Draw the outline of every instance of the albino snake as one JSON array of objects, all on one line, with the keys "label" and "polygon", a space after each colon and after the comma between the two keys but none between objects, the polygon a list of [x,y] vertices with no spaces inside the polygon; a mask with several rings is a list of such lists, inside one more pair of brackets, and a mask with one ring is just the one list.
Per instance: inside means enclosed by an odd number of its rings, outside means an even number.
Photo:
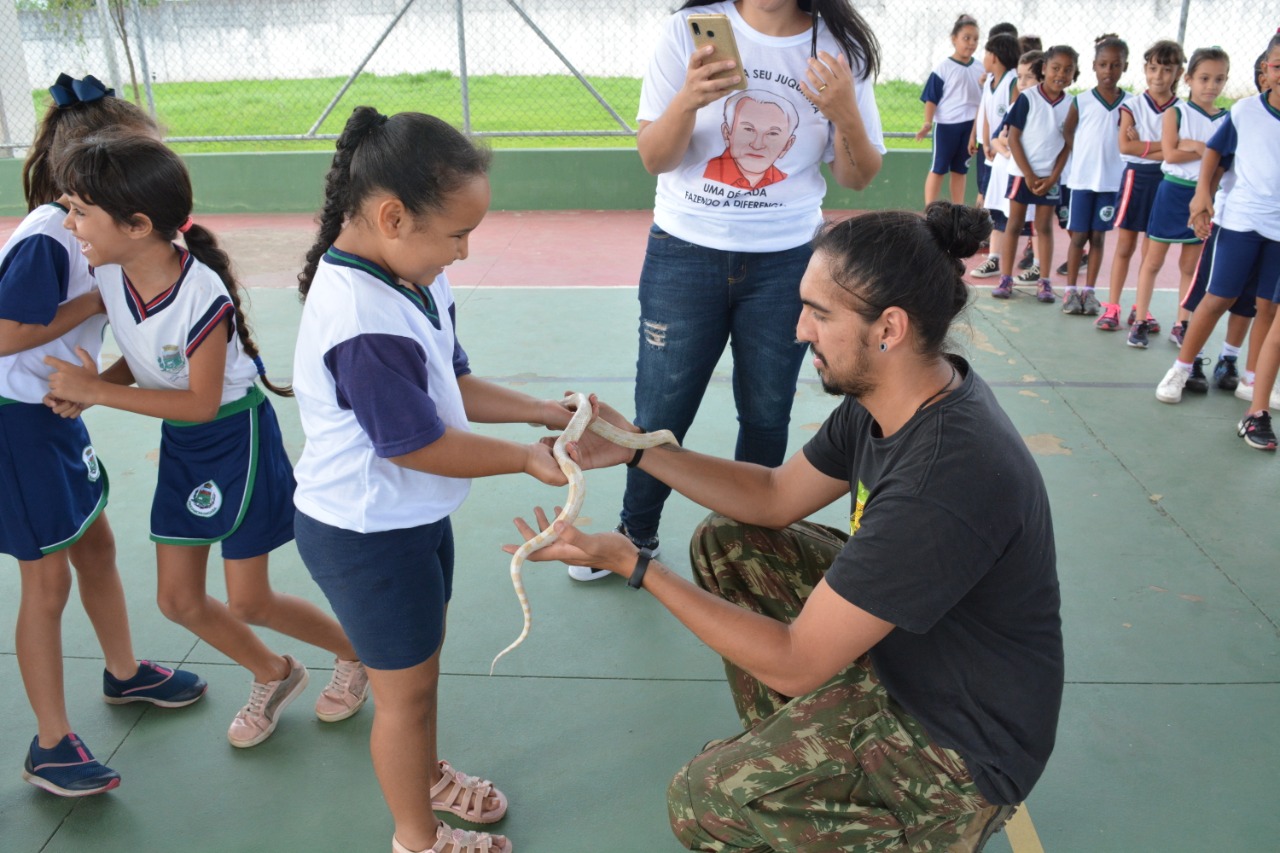
[{"label": "albino snake", "polygon": [[565,506],[548,527],[525,542],[513,554],[510,564],[511,578],[523,612],[523,628],[517,639],[495,657],[491,665],[491,676],[498,661],[521,644],[529,634],[532,618],[530,606],[524,589],[521,572],[523,563],[529,554],[550,544],[558,538],[555,528],[557,521],[571,526],[577,518],[585,496],[585,482],[581,469],[567,454],[565,446],[580,439],[588,427],[599,436],[620,446],[639,449],[679,443],[669,429],[648,433],[635,433],[623,431],[600,419],[591,421],[591,407],[585,394],[578,393],[565,398],[568,405],[575,410],[568,426],[554,443],[553,454],[568,481],[569,493]]}]

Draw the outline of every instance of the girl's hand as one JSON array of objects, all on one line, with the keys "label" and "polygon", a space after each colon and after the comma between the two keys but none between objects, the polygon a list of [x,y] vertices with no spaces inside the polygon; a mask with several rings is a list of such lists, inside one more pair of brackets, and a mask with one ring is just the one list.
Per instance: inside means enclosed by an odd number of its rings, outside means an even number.
[{"label": "girl's hand", "polygon": [[1204,142],[1183,138],[1178,141],[1177,150],[1191,152],[1203,156],[1205,149],[1205,144]]},{"label": "girl's hand", "polygon": [[526,458],[524,468],[524,472],[544,483],[553,486],[567,486],[568,480],[559,465],[552,452],[553,439],[546,439],[526,446]]},{"label": "girl's hand", "polygon": [[971,138],[968,144],[968,154],[973,157],[977,152],[978,148],[977,144],[975,140]]},{"label": "girl's hand", "polygon": [[925,123],[917,133],[914,138],[918,141],[925,139],[928,135],[932,128],[932,123]]},{"label": "girl's hand", "polygon": [[89,407],[76,403],[74,403],[54,397],[52,394],[47,394],[43,399],[43,403],[55,413],[64,418],[78,418],[84,410]]},{"label": "girl's hand", "polygon": [[[615,532],[596,534],[586,534],[571,525],[556,524],[557,540],[529,555],[527,560],[533,562],[558,561],[621,573],[634,566],[637,550],[627,537]],[[532,528],[523,518],[514,519],[514,523],[521,536],[527,541],[546,528],[549,522],[546,512],[540,507],[534,507],[534,515],[537,529]],[[512,554],[518,549],[518,545],[510,544],[502,546],[504,552]]]},{"label": "girl's hand", "polygon": [[808,59],[807,81],[800,81],[799,85],[802,92],[819,110],[828,121],[837,127],[844,127],[857,112],[855,85],[851,69],[843,52],[837,57],[825,51],[819,51],[817,57]]},{"label": "girl's hand", "polygon": [[694,51],[689,61],[685,82],[677,96],[688,110],[695,111],[724,97],[741,79],[741,72],[712,80],[713,75],[736,68],[736,62],[732,59],[715,62],[708,62],[709,57],[714,53],[714,46],[707,45]]},{"label": "girl's hand", "polygon": [[1197,236],[1202,239],[1207,239],[1212,226],[1214,211],[1212,204],[1212,199],[1208,194],[1197,191],[1189,206],[1189,215],[1188,226],[1194,230]]},{"label": "girl's hand", "polygon": [[1127,139],[1130,141],[1142,141],[1138,131],[1137,132],[1136,126],[1130,126],[1125,129]]},{"label": "girl's hand", "polygon": [[48,366],[55,368],[55,372],[49,377],[50,395],[55,398],[88,406],[97,402],[96,395],[102,383],[95,362],[82,347],[77,347],[76,352],[82,364],[75,365],[53,356],[46,356],[43,361]]}]

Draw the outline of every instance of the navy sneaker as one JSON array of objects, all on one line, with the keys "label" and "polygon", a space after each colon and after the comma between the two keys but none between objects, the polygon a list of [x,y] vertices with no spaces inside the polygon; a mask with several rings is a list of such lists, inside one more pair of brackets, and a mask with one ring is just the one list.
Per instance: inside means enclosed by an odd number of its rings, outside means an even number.
[{"label": "navy sneaker", "polygon": [[1134,324],[1131,328],[1127,339],[1127,343],[1130,347],[1139,348],[1147,348],[1149,338],[1148,334],[1149,330],[1148,322],[1142,321]]},{"label": "navy sneaker", "polygon": [[1237,429],[1238,435],[1242,437],[1248,445],[1256,449],[1275,452],[1277,444],[1276,436],[1271,425],[1270,413],[1266,410],[1247,415],[1239,423]]},{"label": "navy sneaker", "polygon": [[116,788],[120,783],[120,774],[98,762],[77,735],[69,733],[52,749],[44,749],[39,746],[38,737],[33,738],[23,770],[23,779],[37,787],[59,796],[68,797],[79,797],[97,794]]},{"label": "navy sneaker", "polygon": [[169,708],[183,707],[192,704],[202,697],[207,689],[207,682],[190,671],[171,670],[144,660],[139,662],[138,672],[128,680],[117,679],[106,669],[103,674],[103,691],[104,701],[110,704],[125,704],[135,702],[147,702],[160,707]]},{"label": "navy sneaker", "polygon": [[1237,356],[1224,356],[1220,357],[1214,368],[1213,374],[1215,385],[1222,390],[1235,391],[1239,384],[1239,374],[1237,368]]}]

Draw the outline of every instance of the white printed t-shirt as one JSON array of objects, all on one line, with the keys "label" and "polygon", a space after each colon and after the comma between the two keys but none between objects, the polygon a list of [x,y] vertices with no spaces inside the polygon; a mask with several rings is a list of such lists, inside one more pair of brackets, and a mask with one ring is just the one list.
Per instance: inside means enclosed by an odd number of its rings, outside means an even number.
[{"label": "white printed t-shirt", "polygon": [[922,102],[936,104],[934,119],[935,124],[956,124],[974,120],[977,114],[982,93],[981,81],[986,72],[983,65],[972,58],[965,64],[952,57],[947,57],[936,66],[930,76],[920,97]]},{"label": "white printed t-shirt", "polygon": [[[658,176],[654,220],[657,227],[682,240],[722,251],[770,252],[792,249],[809,241],[822,222],[821,207],[827,186],[818,164],[834,160],[834,128],[798,88],[800,80],[806,83],[812,31],[788,37],[767,36],[750,28],[730,1],[680,11],[668,19],[643,81],[637,120],[651,122],[660,117],[684,83],[694,46],[685,21],[689,14],[723,13],[730,19],[743,62],[747,92],[734,92],[698,111],[691,141],[679,166]],[[870,141],[882,154],[885,150],[873,84],[853,69],[857,105]],[[840,53],[837,43],[821,21],[817,47],[835,56]]]},{"label": "white printed t-shirt", "polygon": [[1235,182],[1220,214],[1222,227],[1232,231],[1257,233],[1269,240],[1280,241],[1280,112],[1269,105],[1267,92],[1256,96],[1238,101],[1231,107],[1229,116],[1221,122],[1207,146],[1219,152],[1222,158],[1233,157],[1231,171],[1235,173]]},{"label": "white printed t-shirt", "polygon": [[330,248],[321,260],[306,299],[295,351],[293,384],[306,442],[295,472],[297,487],[294,498],[296,509],[325,524],[360,533],[411,528],[438,521],[458,508],[468,493],[471,480],[439,476],[398,466],[390,459],[425,447],[443,436],[447,428],[469,430],[457,377],[470,373],[469,362],[456,337],[454,298],[443,273],[427,287],[404,287],[390,272],[359,256]]}]

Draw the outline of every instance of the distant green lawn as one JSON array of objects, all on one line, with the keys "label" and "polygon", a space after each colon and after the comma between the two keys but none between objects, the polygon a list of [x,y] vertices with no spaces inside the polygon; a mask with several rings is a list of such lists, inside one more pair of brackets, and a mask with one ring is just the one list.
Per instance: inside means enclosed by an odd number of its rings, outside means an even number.
[{"label": "distant green lawn", "polygon": [[[220,82],[158,83],[152,87],[159,118],[169,137],[305,134],[344,83],[341,77],[295,80],[244,80]],[[487,76],[469,77],[468,90],[472,132],[527,131],[617,131],[623,129],[577,80],[570,76]],[[390,76],[361,75],[316,132],[337,135],[354,107],[367,103],[387,114],[408,110],[432,113],[460,127],[463,119],[461,80],[448,71]],[[922,117],[918,84],[891,80],[875,87],[885,131],[917,131]],[[492,147],[632,147],[633,136],[492,137]],[[626,123],[634,127],[640,92],[639,78],[604,77],[588,79]],[[332,149],[333,141],[176,143],[174,147],[183,152]],[[927,142],[893,138],[888,145],[901,148],[929,147]],[[35,94],[37,105],[43,105],[49,96],[43,90]]]}]

